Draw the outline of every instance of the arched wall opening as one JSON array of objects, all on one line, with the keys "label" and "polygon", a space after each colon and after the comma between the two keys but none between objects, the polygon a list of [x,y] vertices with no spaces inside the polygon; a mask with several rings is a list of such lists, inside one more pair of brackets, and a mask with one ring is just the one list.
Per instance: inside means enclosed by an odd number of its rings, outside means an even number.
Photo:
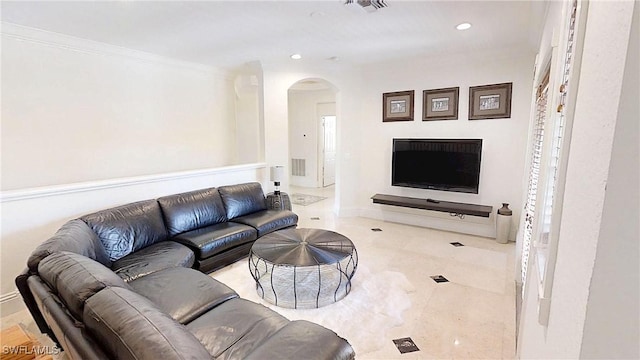
[{"label": "arched wall opening", "polygon": [[289,87],[287,97],[288,108],[289,176],[289,184],[296,187],[319,188],[333,186],[336,182],[337,139],[338,115],[336,101],[338,90],[336,86],[326,80],[319,78],[306,78],[296,82]]}]

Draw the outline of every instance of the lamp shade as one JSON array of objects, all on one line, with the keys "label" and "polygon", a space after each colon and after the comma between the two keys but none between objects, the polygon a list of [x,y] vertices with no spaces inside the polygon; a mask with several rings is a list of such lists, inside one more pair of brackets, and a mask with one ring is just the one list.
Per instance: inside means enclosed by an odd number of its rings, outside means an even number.
[{"label": "lamp shade", "polygon": [[284,176],[284,166],[272,166],[270,169],[270,180],[274,182],[280,182],[283,180]]}]

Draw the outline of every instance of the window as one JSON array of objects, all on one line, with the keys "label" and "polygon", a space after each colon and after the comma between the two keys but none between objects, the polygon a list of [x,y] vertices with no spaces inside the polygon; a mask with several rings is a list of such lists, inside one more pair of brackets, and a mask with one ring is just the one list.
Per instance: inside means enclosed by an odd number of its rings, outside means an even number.
[{"label": "window", "polygon": [[[550,62],[549,68],[541,81],[537,91],[532,142],[530,152],[532,156],[530,165],[527,197],[524,211],[525,215],[523,233],[522,272],[523,292],[526,288],[527,270],[537,269],[537,285],[538,294],[538,319],[540,324],[547,325],[551,299],[551,294],[562,211],[562,200],[564,193],[564,183],[576,92],[578,78],[573,79],[572,74],[579,72],[580,54],[578,43],[581,39],[578,35],[584,33],[583,29],[578,29],[580,13],[587,10],[576,0],[569,4],[565,14],[566,21],[563,35],[562,51],[557,44],[552,51],[551,59],[556,59],[556,63]],[[531,259],[535,259],[531,265]]]}]

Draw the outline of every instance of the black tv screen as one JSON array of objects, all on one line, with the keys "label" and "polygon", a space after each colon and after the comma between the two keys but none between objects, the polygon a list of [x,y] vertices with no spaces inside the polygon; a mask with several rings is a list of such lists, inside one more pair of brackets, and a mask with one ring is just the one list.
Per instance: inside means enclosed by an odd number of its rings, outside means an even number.
[{"label": "black tv screen", "polygon": [[392,172],[392,185],[397,186],[469,193],[478,193],[482,144],[482,139],[393,139]]}]

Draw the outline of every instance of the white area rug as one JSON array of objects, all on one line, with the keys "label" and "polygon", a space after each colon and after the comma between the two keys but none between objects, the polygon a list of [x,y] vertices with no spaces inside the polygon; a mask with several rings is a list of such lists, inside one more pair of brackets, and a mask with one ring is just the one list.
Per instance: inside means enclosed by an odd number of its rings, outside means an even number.
[{"label": "white area rug", "polygon": [[305,206],[318,202],[322,200],[326,199],[326,197],[312,195],[295,193],[290,195],[290,199],[293,204],[295,204]]},{"label": "white area rug", "polygon": [[378,350],[386,343],[392,341],[386,334],[391,328],[404,324],[403,314],[412,304],[407,294],[416,290],[402,273],[382,270],[371,270],[364,266],[359,266],[352,281],[352,290],[346,297],[336,303],[316,309],[291,309],[281,308],[266,302],[257,295],[254,282],[249,272],[247,261],[242,260],[210,275],[216,279],[226,284],[235,290],[241,297],[264,305],[270,308],[291,320],[306,320],[317,323],[330,329],[349,341],[358,356]]}]

